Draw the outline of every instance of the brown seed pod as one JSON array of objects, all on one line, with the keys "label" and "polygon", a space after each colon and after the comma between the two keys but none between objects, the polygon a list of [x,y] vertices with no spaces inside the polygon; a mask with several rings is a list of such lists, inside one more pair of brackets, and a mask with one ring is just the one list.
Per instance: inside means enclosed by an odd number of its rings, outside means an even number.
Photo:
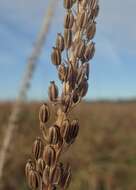
[{"label": "brown seed pod", "polygon": [[43,159],[48,166],[53,166],[55,162],[56,157],[56,153],[54,148],[52,146],[48,145],[44,148],[43,155]]},{"label": "brown seed pod", "polygon": [[85,60],[88,61],[93,58],[95,51],[95,43],[92,42],[91,44],[87,45],[84,55]]},{"label": "brown seed pod", "polygon": [[33,170],[32,169],[29,173],[28,178],[28,184],[30,188],[35,190],[36,189],[39,187],[40,183],[40,175],[38,174],[39,173]]},{"label": "brown seed pod", "polygon": [[72,41],[72,30],[70,29],[64,29],[64,40],[65,48],[68,49],[71,47]]},{"label": "brown seed pod", "polygon": [[70,88],[71,92],[73,88],[74,89],[75,88],[76,80],[77,71],[75,67],[75,70],[74,67],[71,63],[68,68],[67,75],[67,80],[71,89]]},{"label": "brown seed pod", "polygon": [[72,12],[73,11],[68,11],[66,15],[65,14],[64,23],[64,28],[68,29],[72,29],[72,28],[74,21],[74,16]]},{"label": "brown seed pod", "polygon": [[70,84],[68,80],[67,82],[63,82],[63,95],[67,95],[71,93],[72,89]]},{"label": "brown seed pod", "polygon": [[40,137],[38,137],[34,142],[32,150],[32,152],[34,155],[35,159],[37,159],[41,157],[43,150],[43,143]]},{"label": "brown seed pod", "polygon": [[40,108],[39,115],[39,119],[41,123],[46,123],[49,119],[50,115],[50,111],[48,105],[44,103]]},{"label": "brown seed pod", "polygon": [[96,31],[96,22],[92,21],[94,22],[91,22],[91,24],[88,24],[86,31],[86,35],[88,40],[92,40],[94,38]]},{"label": "brown seed pod", "polygon": [[61,53],[64,49],[64,39],[62,35],[60,34],[62,33],[58,33],[56,41],[56,45],[57,49],[61,51]]},{"label": "brown seed pod", "polygon": [[86,24],[87,26],[88,17],[88,13],[86,11],[82,11],[79,15],[78,20],[77,18],[78,25],[81,29],[85,28]]},{"label": "brown seed pod", "polygon": [[58,74],[59,78],[61,81],[65,81],[67,76],[67,69],[64,64],[60,64],[62,65],[59,65],[58,70]]},{"label": "brown seed pod", "polygon": [[59,166],[56,166],[55,169],[54,167],[50,173],[50,180],[52,184],[57,185],[58,185],[60,180],[61,174],[61,170]]},{"label": "brown seed pod", "polygon": [[79,95],[82,97],[83,97],[87,94],[88,88],[88,84],[87,79],[84,79],[80,84],[77,90],[78,90]]},{"label": "brown seed pod", "polygon": [[64,0],[64,8],[67,9],[71,9],[73,5],[73,0]]},{"label": "brown seed pod", "polygon": [[75,139],[77,137],[79,130],[79,124],[78,120],[73,120],[71,123],[71,135],[72,139]]},{"label": "brown seed pod", "polygon": [[76,78],[77,85],[81,85],[79,84],[82,83],[83,79],[84,81],[85,75],[85,71],[83,65],[81,64],[78,70],[77,79]]},{"label": "brown seed pod", "polygon": [[60,133],[63,139],[64,137],[64,140],[67,135],[67,131],[68,132],[70,127],[70,123],[68,119],[65,119],[63,122],[61,127],[60,128]]},{"label": "brown seed pod", "polygon": [[50,174],[50,170],[49,166],[46,166],[43,172],[43,176],[42,180],[43,178],[43,183],[46,185],[48,185],[50,182],[49,178]]},{"label": "brown seed pod", "polygon": [[61,188],[66,189],[69,187],[71,180],[71,169],[69,165],[68,164],[66,168],[65,169],[62,165],[61,168],[61,174],[60,183],[59,183]]},{"label": "brown seed pod", "polygon": [[61,54],[58,48],[53,47],[53,50],[51,56],[52,63],[57,66],[61,64]]},{"label": "brown seed pod", "polygon": [[66,113],[69,109],[71,105],[72,101],[71,103],[71,96],[70,95],[66,95],[62,94],[61,100],[63,107],[63,111]]},{"label": "brown seed pod", "polygon": [[60,137],[61,139],[59,127],[57,125],[53,125],[53,126],[49,128],[48,141],[49,144],[54,144],[54,145],[59,143],[61,141]]},{"label": "brown seed pod", "polygon": [[25,169],[25,174],[27,178],[28,176],[28,175],[30,171],[31,170],[35,170],[36,168],[35,162],[32,160],[30,158],[26,164]]},{"label": "brown seed pod", "polygon": [[45,161],[41,158],[40,157],[37,161],[37,171],[42,175],[43,172],[45,167]]},{"label": "brown seed pod", "polygon": [[79,96],[76,90],[73,91],[72,99],[74,104],[76,104],[79,100]]},{"label": "brown seed pod", "polygon": [[58,95],[58,88],[53,80],[52,82],[51,80],[49,88],[49,93],[48,91],[50,101],[55,101],[57,99]]}]

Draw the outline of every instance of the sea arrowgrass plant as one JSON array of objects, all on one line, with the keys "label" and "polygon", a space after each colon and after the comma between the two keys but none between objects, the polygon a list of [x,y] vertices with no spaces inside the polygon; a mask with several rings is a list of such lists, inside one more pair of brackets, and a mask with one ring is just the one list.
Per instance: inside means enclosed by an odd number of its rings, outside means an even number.
[{"label": "sea arrowgrass plant", "polygon": [[49,99],[55,111],[55,116],[53,124],[48,128],[47,123],[50,117],[51,113],[49,106],[45,103],[40,107],[39,116],[40,125],[40,129],[42,133],[42,137],[38,137],[34,142],[32,150],[34,158],[29,160],[26,165],[25,170],[26,175],[29,187],[32,189],[48,190],[52,190],[59,189],[64,190],[68,188],[70,184],[71,180],[71,168],[69,164],[64,165],[60,160],[60,158],[64,153],[75,141],[78,134],[79,128],[79,123],[78,119],[70,120],[70,114],[73,108],[81,102],[82,98],[86,95],[88,90],[89,68],[89,61],[93,58],[95,51],[95,44],[92,40],[96,32],[96,24],[95,19],[98,15],[99,9],[98,0],[64,0],[64,7],[66,12],[64,20],[64,34],[58,33],[55,45],[52,50],[51,57],[52,62],[56,67],[59,78],[62,84],[62,88],[60,93],[55,81],[51,81],[49,88]]}]

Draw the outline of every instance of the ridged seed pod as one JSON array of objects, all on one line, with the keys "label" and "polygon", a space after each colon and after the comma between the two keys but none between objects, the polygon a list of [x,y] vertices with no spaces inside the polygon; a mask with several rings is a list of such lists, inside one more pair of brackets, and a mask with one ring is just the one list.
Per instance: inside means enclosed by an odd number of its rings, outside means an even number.
[{"label": "ridged seed pod", "polygon": [[61,170],[59,166],[55,166],[57,167],[53,168],[50,174],[50,180],[52,184],[57,185],[59,184],[61,175]]},{"label": "ridged seed pod", "polygon": [[96,22],[93,21],[92,23],[88,25],[86,31],[86,35],[88,40],[92,40],[94,38],[96,31]]},{"label": "ridged seed pod", "polygon": [[82,11],[80,14],[78,20],[77,18],[78,25],[81,29],[85,28],[86,24],[87,26],[88,17],[88,13],[86,11]]},{"label": "ridged seed pod", "polygon": [[65,95],[63,94],[61,98],[61,102],[63,106],[63,111],[66,113],[69,109],[71,105],[72,101],[71,103],[71,96],[69,95]]},{"label": "ridged seed pod", "polygon": [[73,96],[72,99],[74,104],[76,104],[79,100],[79,96],[76,90],[73,92]]},{"label": "ridged seed pod", "polygon": [[62,35],[60,34],[62,33],[58,33],[56,41],[56,45],[57,49],[61,51],[61,53],[64,49],[64,39]]},{"label": "ridged seed pod", "polygon": [[73,0],[64,0],[64,8],[67,9],[71,9],[73,5]]},{"label": "ridged seed pod", "polygon": [[50,101],[55,101],[58,97],[58,88],[53,80],[52,82],[51,80],[50,84],[48,94],[49,92],[49,97]]},{"label": "ridged seed pod", "polygon": [[47,185],[50,183],[49,177],[50,175],[50,170],[49,166],[46,166],[43,172],[43,178],[42,179],[44,184]]},{"label": "ridged seed pod", "polygon": [[57,66],[61,64],[61,54],[58,48],[53,47],[53,50],[51,56],[52,63]]},{"label": "ridged seed pod", "polygon": [[60,129],[60,133],[63,138],[64,138],[64,140],[67,135],[68,130],[69,132],[70,127],[70,123],[68,119],[64,120],[62,125]]},{"label": "ridged seed pod", "polygon": [[54,148],[52,146],[48,145],[44,148],[43,155],[43,159],[48,166],[53,166],[55,162],[56,157],[56,153]]},{"label": "ridged seed pod", "polygon": [[71,123],[71,136],[74,140],[77,136],[79,131],[79,124],[78,120],[73,120]]},{"label": "ridged seed pod", "polygon": [[58,70],[58,74],[59,78],[61,81],[65,81],[67,77],[67,69],[64,64],[60,64],[62,65],[59,65]]},{"label": "ridged seed pod", "polygon": [[95,43],[92,42],[92,43],[87,46],[85,51],[84,56],[85,60],[88,61],[93,58],[93,57],[95,53]]},{"label": "ridged seed pod", "polygon": [[54,144],[54,145],[59,143],[59,141],[61,141],[60,131],[58,126],[55,125],[49,128],[48,141],[49,144]]},{"label": "ridged seed pod", "polygon": [[70,85],[68,80],[67,82],[63,82],[63,94],[66,95],[70,94],[72,90],[71,86]]},{"label": "ridged seed pod", "polygon": [[45,166],[45,161],[41,158],[40,157],[37,161],[37,170],[42,176]]},{"label": "ridged seed pod", "polygon": [[77,45],[76,43],[75,53],[74,51],[75,56],[79,58],[83,58],[85,50],[85,42],[83,41],[79,41]]},{"label": "ridged seed pod", "polygon": [[88,90],[88,84],[87,79],[84,79],[81,84],[80,84],[78,88],[78,92],[81,97],[83,97],[87,94]]},{"label": "ridged seed pod", "polygon": [[64,29],[64,40],[65,48],[68,49],[71,47],[72,41],[72,30],[70,29]]},{"label": "ridged seed pod", "polygon": [[41,157],[43,150],[43,143],[40,137],[38,137],[34,142],[32,150],[32,152],[34,155],[35,159],[37,159]]},{"label": "ridged seed pod", "polygon": [[50,111],[48,105],[44,103],[40,108],[39,113],[39,119],[41,123],[46,123],[49,119],[50,115]]},{"label": "ridged seed pod", "polygon": [[26,164],[25,169],[25,174],[27,178],[28,176],[28,175],[31,170],[35,170],[36,168],[35,162],[32,160],[30,158]]},{"label": "ridged seed pod", "polygon": [[38,174],[39,173],[33,170],[32,169],[29,173],[28,178],[28,184],[30,188],[35,190],[36,189],[39,187],[40,183],[40,175]]},{"label": "ridged seed pod", "polygon": [[72,12],[73,11],[68,11],[65,17],[64,22],[64,28],[68,29],[72,29],[74,21],[74,16]]},{"label": "ridged seed pod", "polygon": [[85,71],[82,64],[81,64],[78,70],[77,78],[76,81],[78,85],[80,85],[84,79],[85,77]]}]

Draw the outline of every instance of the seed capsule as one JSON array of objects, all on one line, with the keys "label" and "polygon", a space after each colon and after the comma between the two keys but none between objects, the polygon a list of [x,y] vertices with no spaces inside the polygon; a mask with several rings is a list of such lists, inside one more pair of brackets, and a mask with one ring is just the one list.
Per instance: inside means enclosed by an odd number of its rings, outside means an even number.
[{"label": "seed capsule", "polygon": [[72,30],[70,29],[64,29],[64,40],[65,48],[68,49],[71,47],[72,41]]},{"label": "seed capsule", "polygon": [[45,167],[45,161],[41,158],[40,157],[37,161],[37,171],[42,175],[43,172]]},{"label": "seed capsule", "polygon": [[75,139],[77,137],[79,130],[79,124],[78,120],[73,120],[71,123],[71,135],[72,139]]},{"label": "seed capsule", "polygon": [[70,64],[68,68],[67,75],[67,80],[71,89],[70,90],[74,89],[75,88],[76,80],[77,70],[73,68],[75,67],[71,64]]},{"label": "seed capsule", "polygon": [[34,155],[35,159],[36,159],[40,158],[43,151],[43,145],[42,141],[40,137],[38,137],[35,141],[33,145],[32,152]]},{"label": "seed capsule", "polygon": [[72,99],[74,104],[76,104],[78,101],[79,100],[79,96],[76,90],[73,92],[73,96]]},{"label": "seed capsule", "polygon": [[49,91],[48,94],[49,92],[49,97],[50,101],[55,101],[57,99],[58,95],[58,88],[55,83],[54,81],[49,82],[51,83],[49,87]]},{"label": "seed capsule", "polygon": [[84,54],[85,50],[85,42],[84,41],[80,41],[76,46],[75,52],[75,56],[79,58],[82,58]]},{"label": "seed capsule", "polygon": [[68,119],[64,120],[62,125],[60,129],[61,136],[65,139],[65,138],[67,135],[67,133],[70,127],[70,123]]},{"label": "seed capsule", "polygon": [[56,46],[58,49],[59,50],[62,52],[64,49],[64,40],[63,36],[59,33],[58,33],[56,41]]},{"label": "seed capsule", "polygon": [[65,81],[67,76],[67,69],[64,64],[60,64],[62,65],[59,65],[58,70],[58,74],[59,78],[61,81]]},{"label": "seed capsule", "polygon": [[70,87],[69,80],[68,82],[64,82],[63,85],[63,94],[66,95],[70,94],[72,90],[71,85]]},{"label": "seed capsule", "polygon": [[71,9],[73,5],[73,0],[64,0],[64,8],[69,9]]},{"label": "seed capsule", "polygon": [[61,101],[63,106],[63,111],[66,113],[69,109],[71,105],[72,101],[71,103],[71,96],[69,95],[62,95]]},{"label": "seed capsule", "polygon": [[84,56],[85,60],[88,61],[93,58],[95,51],[95,44],[93,42],[87,46],[85,51]]},{"label": "seed capsule", "polygon": [[48,120],[50,116],[50,113],[48,105],[44,103],[40,108],[39,115],[39,119],[41,123],[46,123]]},{"label": "seed capsule", "polygon": [[81,82],[82,84],[83,79],[84,81],[85,75],[85,71],[82,64],[81,64],[78,70],[77,78],[76,81],[79,86],[80,84]]},{"label": "seed capsule", "polygon": [[88,84],[87,79],[84,79],[81,84],[80,84],[78,88],[78,92],[81,97],[83,97],[87,94],[88,88]]},{"label": "seed capsule", "polygon": [[51,182],[49,180],[50,172],[50,168],[47,166],[46,166],[43,172],[43,182],[46,186],[47,185]]},{"label": "seed capsule", "polygon": [[92,40],[96,32],[96,22],[93,22],[87,26],[86,32],[87,38],[88,40]]},{"label": "seed capsule", "polygon": [[65,17],[64,22],[64,27],[67,29],[71,29],[73,25],[74,21],[74,16],[72,12],[73,11],[68,11]]},{"label": "seed capsule", "polygon": [[78,21],[77,19],[78,25],[81,29],[85,28],[86,25],[88,20],[88,13],[86,11],[82,11],[80,15],[79,16]]},{"label": "seed capsule", "polygon": [[27,163],[26,162],[25,170],[25,174],[27,178],[28,176],[28,175],[30,171],[31,170],[35,170],[36,166],[34,161],[30,159],[29,159]]},{"label": "seed capsule", "polygon": [[49,144],[55,144],[59,143],[60,139],[61,141],[60,136],[60,131],[58,127],[58,126],[55,125],[51,127],[50,126],[49,131],[48,140]]},{"label": "seed capsule", "polygon": [[50,176],[50,180],[52,184],[57,185],[59,183],[61,175],[61,170],[59,166],[57,166],[51,171]]},{"label": "seed capsule", "polygon": [[52,63],[57,66],[61,64],[61,54],[58,48],[53,47],[53,50],[51,56]]},{"label": "seed capsule", "polygon": [[48,145],[44,148],[43,155],[43,159],[48,166],[53,166],[54,162],[55,164],[56,154],[55,150],[52,146]]},{"label": "seed capsule", "polygon": [[31,189],[37,189],[39,187],[40,181],[40,177],[38,173],[39,172],[37,172],[33,170],[32,169],[29,173],[28,178],[28,184]]}]

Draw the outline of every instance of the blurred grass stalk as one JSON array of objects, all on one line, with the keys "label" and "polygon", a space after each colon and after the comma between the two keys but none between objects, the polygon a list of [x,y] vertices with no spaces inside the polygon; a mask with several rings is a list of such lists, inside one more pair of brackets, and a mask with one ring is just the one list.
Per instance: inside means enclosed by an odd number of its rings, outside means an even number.
[{"label": "blurred grass stalk", "polygon": [[21,112],[22,104],[25,100],[27,96],[27,93],[30,87],[30,83],[33,76],[33,74],[36,68],[37,62],[44,44],[49,30],[52,19],[54,15],[55,8],[58,1],[56,0],[49,1],[49,5],[43,21],[43,24],[40,31],[34,46],[32,50],[32,52],[29,58],[28,57],[28,62],[26,68],[22,81],[18,95],[15,102],[14,107],[11,114],[9,118],[8,125],[6,129],[5,135],[3,141],[3,143],[1,147],[0,156],[0,184],[2,184],[2,179],[4,166],[6,161],[7,154],[10,147],[10,143],[11,143],[15,128],[17,127],[17,123],[19,119],[19,116]]}]

